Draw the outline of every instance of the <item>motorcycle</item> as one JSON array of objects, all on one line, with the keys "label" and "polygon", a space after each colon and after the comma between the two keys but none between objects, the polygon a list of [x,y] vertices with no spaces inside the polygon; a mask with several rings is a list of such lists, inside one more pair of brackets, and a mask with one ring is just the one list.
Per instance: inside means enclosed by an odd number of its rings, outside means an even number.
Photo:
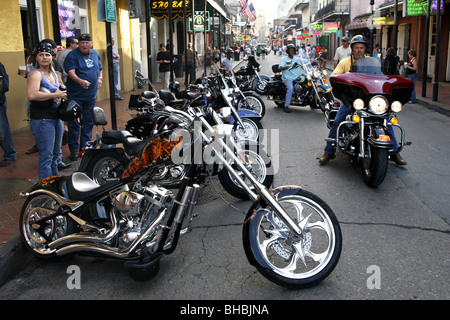
[{"label": "motorcycle", "polygon": [[[360,163],[364,182],[371,187],[376,187],[382,183],[387,171],[389,160],[389,155],[393,154],[394,144],[388,130],[388,125],[400,129],[400,140],[398,144],[398,153],[402,150],[404,146],[411,144],[405,141],[405,131],[398,123],[396,114],[402,110],[402,106],[409,101],[413,87],[413,82],[400,76],[385,76],[381,71],[381,64],[376,58],[367,57],[357,60],[349,73],[330,77],[330,80],[334,94],[345,106],[351,106],[350,113],[339,125],[337,129],[338,134],[336,140],[331,140],[342,152],[349,155]],[[339,108],[335,106],[325,112],[328,128],[332,127]]]},{"label": "motorcycle", "polygon": [[[330,207],[319,197],[296,186],[285,186],[270,190],[254,178],[227,143],[226,126],[224,131],[221,126],[211,127],[201,111],[191,107],[186,111],[170,110],[170,123],[174,125],[155,137],[151,138],[118,179],[100,186],[82,172],[76,172],[69,176],[55,176],[43,179],[21,194],[25,199],[20,216],[20,235],[25,246],[34,255],[43,259],[63,256],[69,254],[93,254],[123,260],[133,280],[143,281],[153,278],[158,272],[161,258],[175,251],[181,235],[192,230],[191,225],[199,190],[194,178],[198,166],[195,161],[196,147],[223,164],[246,191],[253,203],[244,221],[242,234],[245,253],[249,261],[264,277],[281,286],[296,289],[315,285],[330,275],[337,264],[341,253],[342,237],[338,221]],[[181,164],[187,167],[178,190],[171,191],[153,179],[166,167],[173,164]],[[255,188],[250,189],[235,169],[232,162]]]},{"label": "motorcycle", "polygon": [[[291,105],[301,106],[305,106],[309,105],[312,108],[320,108],[324,112],[334,104],[334,97],[332,93],[332,88],[324,82],[326,71],[321,71],[312,65],[308,59],[301,59],[301,64],[295,67],[302,67],[303,71],[300,75],[294,82],[294,88],[291,101]],[[278,107],[284,107],[286,92],[286,87],[282,81],[282,78],[278,64],[272,66],[272,70],[274,73],[273,80],[268,82],[265,88],[265,93],[269,100],[273,100]]]},{"label": "motorcycle", "polygon": [[[214,73],[209,76],[197,79],[195,84],[201,84],[208,85],[214,93],[215,89],[219,94],[216,96],[223,96],[224,99],[223,103],[227,104],[232,103],[238,111],[241,110],[249,110],[257,114],[262,118],[265,116],[265,104],[263,100],[252,92],[248,91],[243,92],[239,87],[235,76],[233,72],[227,72],[213,63]],[[216,90],[222,91],[220,93]]]},{"label": "motorcycle", "polygon": [[270,81],[270,77],[263,75],[259,75],[260,68],[260,64],[256,61],[254,56],[250,55],[242,61],[247,61],[246,65],[239,67],[239,65],[235,67],[240,69],[234,72],[236,79],[236,83],[240,90],[244,92],[252,90],[261,95],[264,95],[264,89],[268,81]]},{"label": "motorcycle", "polygon": [[[96,139],[87,143],[85,147],[78,171],[84,172],[97,183],[102,185],[109,181],[118,179],[125,169],[128,163],[133,159],[146,143],[146,139],[156,136],[161,132],[167,129],[167,123],[170,118],[170,113],[165,108],[164,102],[160,99],[156,98],[152,92],[146,91],[142,93],[140,101],[142,105],[138,110],[143,113],[140,116],[130,120],[127,125],[131,131],[103,130],[101,137],[98,131],[98,126],[103,126],[107,124],[103,110],[97,107],[93,109],[93,119],[96,126]],[[227,111],[227,107],[221,108],[220,113],[216,112],[213,107],[203,105],[203,95],[190,93],[193,100],[172,100],[176,109],[184,110],[196,105],[204,114],[205,119],[212,125],[219,125],[223,128],[227,127],[234,138],[231,142],[236,153],[254,176],[268,188],[273,182],[273,175],[271,171],[271,162],[263,147],[259,142],[250,140],[238,140],[236,127],[230,124],[226,124],[223,119],[229,122],[231,111]],[[203,164],[198,166],[199,175],[198,181],[203,184],[207,176],[217,175],[221,184],[226,191],[233,196],[244,200],[248,200],[248,195],[223,166],[210,166]],[[178,185],[180,177],[184,176],[185,166],[173,165],[165,168],[155,177],[160,183]],[[138,126],[128,125],[134,120],[138,120]],[[159,96],[164,99],[166,95],[161,91]],[[185,103],[180,107],[177,103]]]}]

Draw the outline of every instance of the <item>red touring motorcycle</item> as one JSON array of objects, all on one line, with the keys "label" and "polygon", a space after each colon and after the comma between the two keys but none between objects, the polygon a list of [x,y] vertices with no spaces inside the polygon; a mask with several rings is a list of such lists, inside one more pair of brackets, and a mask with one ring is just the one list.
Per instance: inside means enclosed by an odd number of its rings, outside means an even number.
[{"label": "red touring motorcycle", "polygon": [[[337,139],[332,141],[342,152],[360,160],[364,182],[371,187],[376,187],[382,183],[386,174],[390,155],[394,153],[394,137],[389,134],[389,125],[397,128],[400,133],[398,143],[398,153],[402,150],[403,146],[411,143],[405,143],[405,135],[404,130],[398,123],[396,114],[402,110],[402,106],[409,101],[413,87],[413,82],[400,76],[386,76],[381,71],[380,62],[374,58],[368,57],[355,62],[350,72],[342,75],[332,76],[330,80],[333,90],[334,96],[346,106],[350,107],[350,113],[345,120],[340,123],[337,129]],[[339,108],[336,104],[325,113],[328,129],[332,126]]]}]

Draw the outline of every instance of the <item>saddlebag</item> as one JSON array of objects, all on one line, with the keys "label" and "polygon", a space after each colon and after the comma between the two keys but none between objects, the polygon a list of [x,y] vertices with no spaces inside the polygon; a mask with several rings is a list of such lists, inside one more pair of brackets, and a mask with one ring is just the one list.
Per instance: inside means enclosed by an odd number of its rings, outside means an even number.
[{"label": "saddlebag", "polygon": [[278,96],[282,94],[283,92],[283,88],[284,84],[282,82],[278,81],[269,81],[265,87],[264,90],[264,94],[267,95],[274,96]]}]

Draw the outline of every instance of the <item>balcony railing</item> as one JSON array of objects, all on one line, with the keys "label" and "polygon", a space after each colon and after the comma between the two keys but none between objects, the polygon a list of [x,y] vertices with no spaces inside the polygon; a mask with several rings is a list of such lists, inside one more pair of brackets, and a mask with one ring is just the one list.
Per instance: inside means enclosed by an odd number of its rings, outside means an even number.
[{"label": "balcony railing", "polygon": [[316,19],[321,19],[321,18],[329,16],[334,13],[337,14],[348,13],[349,11],[349,1],[347,0],[334,0],[336,1],[331,1],[328,5],[318,10],[316,14]]}]

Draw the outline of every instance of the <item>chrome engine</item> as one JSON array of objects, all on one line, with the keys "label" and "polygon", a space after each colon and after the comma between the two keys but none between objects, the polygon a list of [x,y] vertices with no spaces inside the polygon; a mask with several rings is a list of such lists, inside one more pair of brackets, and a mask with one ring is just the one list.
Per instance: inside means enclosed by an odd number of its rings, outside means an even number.
[{"label": "chrome engine", "polygon": [[140,191],[128,190],[127,186],[111,194],[111,200],[120,219],[119,222],[121,233],[120,238],[119,247],[125,248],[131,245],[157,218],[166,213],[173,204],[175,196],[171,191],[160,186],[154,185],[155,186],[145,187]]}]

